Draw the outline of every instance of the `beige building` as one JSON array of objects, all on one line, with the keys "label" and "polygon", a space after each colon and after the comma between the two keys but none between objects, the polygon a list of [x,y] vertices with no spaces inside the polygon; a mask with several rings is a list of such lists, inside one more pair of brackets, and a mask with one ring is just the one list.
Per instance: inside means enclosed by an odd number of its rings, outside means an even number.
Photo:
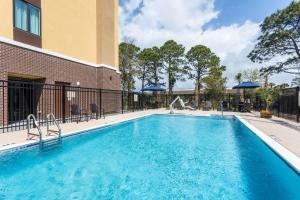
[{"label": "beige building", "polygon": [[[94,103],[109,112],[119,110],[121,100],[118,93],[100,93],[104,90],[120,90],[120,77],[118,56],[118,0],[0,0],[0,111],[0,131],[1,125],[13,124],[17,121],[24,120],[30,114],[40,115],[41,118],[52,112],[58,117],[63,116],[64,120],[74,114],[72,104],[78,104],[80,111],[84,108],[90,113],[90,104]],[[74,87],[81,87],[80,91]]]},{"label": "beige building", "polygon": [[[118,0],[8,0],[0,0],[0,43],[1,51],[6,51],[5,55],[1,54],[1,79],[7,80],[17,78],[36,79],[43,80],[47,83],[64,82],[71,85],[80,82],[81,86],[92,87],[99,87],[107,89],[119,89],[118,52]],[[109,81],[100,80],[106,78],[114,80],[114,84],[109,84]],[[61,62],[60,68],[54,63]],[[22,55],[26,55],[26,60]],[[49,60],[54,61],[49,64]],[[52,70],[50,74],[48,70]]]}]

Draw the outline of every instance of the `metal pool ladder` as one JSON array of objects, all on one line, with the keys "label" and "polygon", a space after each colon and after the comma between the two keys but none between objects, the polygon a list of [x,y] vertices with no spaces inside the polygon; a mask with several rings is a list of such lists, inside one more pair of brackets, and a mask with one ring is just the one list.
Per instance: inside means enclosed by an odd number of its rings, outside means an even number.
[{"label": "metal pool ladder", "polygon": [[224,116],[224,110],[223,101],[220,101],[220,108],[222,115],[222,119]]},{"label": "metal pool ladder", "polygon": [[[29,136],[32,136],[34,137],[37,136],[39,137],[39,146],[41,150],[42,146],[42,132],[40,128],[40,126],[36,119],[36,118],[33,114],[29,114],[31,115],[28,115],[27,120],[27,140],[29,140],[33,138]],[[38,134],[37,134],[33,132],[31,132],[31,120],[32,118],[34,127],[36,127],[38,131]]]},{"label": "metal pool ladder", "polygon": [[[30,114],[27,118],[27,139],[31,139],[32,137],[29,136],[38,136],[39,138],[39,147],[41,151],[43,151],[51,149],[60,145],[61,145],[62,141],[61,134],[61,130],[60,126],[53,113],[51,113],[47,115],[47,136],[51,135],[51,133],[53,133],[57,135],[57,137],[49,140],[45,140],[43,139],[43,135],[39,124],[36,118],[33,114]],[[33,121],[33,123],[35,127],[38,131],[38,134],[31,132],[31,118]],[[51,130],[50,128],[51,118],[57,128],[57,130]]]},{"label": "metal pool ladder", "polygon": [[[61,145],[62,142],[61,131],[62,133],[61,128],[53,113],[51,113],[47,115],[47,136],[50,136],[52,132],[53,133],[58,136],[56,138],[48,141],[43,141],[43,149],[47,144],[48,146],[49,147],[57,146]],[[51,130],[50,127],[51,119],[52,119],[57,129],[58,130]]]}]

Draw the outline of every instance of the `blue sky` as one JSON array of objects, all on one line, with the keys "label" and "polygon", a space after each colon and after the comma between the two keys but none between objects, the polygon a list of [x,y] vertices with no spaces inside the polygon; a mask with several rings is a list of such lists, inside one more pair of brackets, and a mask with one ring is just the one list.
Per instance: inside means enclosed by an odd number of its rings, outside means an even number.
[{"label": "blue sky", "polygon": [[[226,76],[228,77],[227,87],[231,87],[235,84],[234,77],[237,73],[246,70],[255,69],[265,66],[253,63],[246,57],[253,48],[260,33],[259,25],[265,17],[287,6],[292,0],[120,0],[119,12],[120,12],[120,39],[129,38],[134,39],[136,44],[142,48],[162,45],[167,40],[172,39],[184,45],[188,51],[194,45],[201,44],[205,45],[212,49],[221,59],[223,64],[227,66]],[[280,74],[271,78],[271,81],[278,83],[290,83],[294,76],[284,74]],[[179,89],[188,88],[193,88],[195,84],[191,81],[177,83],[175,87]]]},{"label": "blue sky", "polygon": [[279,9],[286,7],[291,1],[289,0],[216,0],[215,3],[216,9],[220,11],[220,14],[217,19],[212,21],[209,25],[216,27],[224,25],[229,25],[233,23],[237,23],[241,24],[248,20],[255,22],[260,22],[267,16],[268,16]]}]

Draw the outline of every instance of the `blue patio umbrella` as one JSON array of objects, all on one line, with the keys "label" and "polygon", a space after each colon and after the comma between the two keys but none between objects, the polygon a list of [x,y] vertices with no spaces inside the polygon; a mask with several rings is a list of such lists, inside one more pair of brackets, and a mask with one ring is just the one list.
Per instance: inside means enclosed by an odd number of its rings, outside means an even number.
[{"label": "blue patio umbrella", "polygon": [[151,92],[160,91],[166,91],[166,89],[162,88],[159,86],[149,86],[147,87],[146,87],[142,90],[140,91],[153,91]]},{"label": "blue patio umbrella", "polygon": [[260,87],[260,85],[256,83],[250,82],[244,82],[240,83],[240,84],[233,87],[233,89],[251,89]]}]

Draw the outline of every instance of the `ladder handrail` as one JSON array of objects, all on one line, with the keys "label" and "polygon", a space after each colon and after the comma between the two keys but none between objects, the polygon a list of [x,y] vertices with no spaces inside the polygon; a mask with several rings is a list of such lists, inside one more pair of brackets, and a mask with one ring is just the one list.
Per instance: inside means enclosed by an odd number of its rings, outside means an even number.
[{"label": "ladder handrail", "polygon": [[58,134],[60,139],[61,137],[61,128],[55,117],[53,113],[51,113],[47,115],[47,135],[49,135],[50,128],[50,124],[49,122],[51,121],[51,117],[53,119],[54,123],[58,129]]},{"label": "ladder handrail", "polygon": [[[29,135],[38,136],[39,136],[39,141],[41,146],[42,138],[42,131],[41,131],[39,123],[37,121],[35,116],[33,115],[35,114],[30,114],[29,116],[28,114],[27,121],[27,136],[29,140]],[[39,133],[40,134],[30,133],[31,126],[30,125],[30,120],[33,119],[34,124],[36,127]]]},{"label": "ladder handrail", "polygon": [[177,100],[181,99],[180,96],[177,96],[173,102],[169,105],[170,110],[170,114],[174,114],[173,107],[173,106]]},{"label": "ladder handrail", "polygon": [[220,101],[220,109],[222,114],[222,118],[224,115],[224,110],[223,101],[224,100]]}]

